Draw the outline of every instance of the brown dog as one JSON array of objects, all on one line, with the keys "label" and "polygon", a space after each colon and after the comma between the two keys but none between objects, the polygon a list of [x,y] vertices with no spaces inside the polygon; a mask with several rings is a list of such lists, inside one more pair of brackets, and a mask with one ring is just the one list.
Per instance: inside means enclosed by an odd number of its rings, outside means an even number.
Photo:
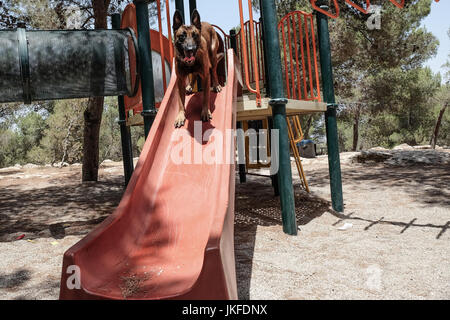
[{"label": "brown dog", "polygon": [[174,41],[175,51],[175,69],[177,77],[177,83],[179,94],[179,112],[175,120],[175,127],[178,128],[183,126],[186,120],[184,107],[186,94],[192,93],[192,83],[186,85],[190,73],[192,81],[196,80],[198,75],[202,79],[203,97],[201,116],[203,122],[209,121],[212,117],[209,107],[210,101],[210,85],[212,76],[212,84],[214,92],[220,92],[222,88],[219,84],[217,74],[217,64],[224,54],[218,55],[219,39],[214,29],[208,22],[201,22],[199,13],[195,9],[191,19],[192,25],[184,25],[182,17],[179,11],[176,11],[173,18]]}]

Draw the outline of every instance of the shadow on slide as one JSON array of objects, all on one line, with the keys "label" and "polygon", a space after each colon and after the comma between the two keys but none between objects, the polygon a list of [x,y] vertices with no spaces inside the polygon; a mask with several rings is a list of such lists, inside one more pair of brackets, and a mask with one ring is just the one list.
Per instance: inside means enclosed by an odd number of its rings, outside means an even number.
[{"label": "shadow on slide", "polygon": [[[114,213],[83,239],[68,250],[64,256],[60,292],[60,299],[237,299],[233,233],[234,229],[234,134],[229,140],[233,143],[214,143],[220,135],[225,139],[227,130],[235,129],[236,117],[236,100],[238,81],[242,82],[234,57],[233,50],[228,50],[228,82],[220,94],[211,93],[211,107],[213,118],[210,123],[193,122],[200,121],[202,94],[198,93],[186,98],[187,122],[182,129],[174,129],[174,120],[178,111],[176,77],[174,73],[133,175],[118,207]],[[185,161],[180,164],[176,157],[182,150],[191,150],[192,160],[200,150],[204,154],[222,155],[223,161]],[[200,130],[205,134],[202,140],[194,137],[194,130]],[[183,152],[184,157],[190,152]]]}]

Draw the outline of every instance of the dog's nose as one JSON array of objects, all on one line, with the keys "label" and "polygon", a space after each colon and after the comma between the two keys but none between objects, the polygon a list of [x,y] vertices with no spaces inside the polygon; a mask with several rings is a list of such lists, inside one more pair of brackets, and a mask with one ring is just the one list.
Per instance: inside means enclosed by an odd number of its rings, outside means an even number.
[{"label": "dog's nose", "polygon": [[195,51],[196,47],[195,45],[187,45],[185,48],[185,49],[187,52],[191,52]]}]

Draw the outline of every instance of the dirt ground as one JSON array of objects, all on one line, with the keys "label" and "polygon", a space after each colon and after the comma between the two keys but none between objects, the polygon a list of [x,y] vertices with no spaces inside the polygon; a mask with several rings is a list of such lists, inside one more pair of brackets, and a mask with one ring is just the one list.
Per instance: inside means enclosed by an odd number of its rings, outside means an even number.
[{"label": "dirt ground", "polygon": [[[417,165],[399,166],[352,163],[351,158],[355,154],[345,153],[341,157],[345,210],[342,215],[331,210],[327,160],[325,156],[303,161],[312,193],[308,194],[301,188],[297,173],[294,184],[297,219],[300,231],[297,236],[288,236],[282,232],[278,198],[274,197],[269,178],[250,175],[246,184],[236,183],[236,212],[235,235],[236,261],[239,295],[239,299],[450,299],[450,166]],[[81,166],[0,169],[0,299],[58,299],[62,254],[86,234],[114,210],[122,194],[123,169],[120,163],[105,163],[100,170],[100,184],[80,184]]]}]

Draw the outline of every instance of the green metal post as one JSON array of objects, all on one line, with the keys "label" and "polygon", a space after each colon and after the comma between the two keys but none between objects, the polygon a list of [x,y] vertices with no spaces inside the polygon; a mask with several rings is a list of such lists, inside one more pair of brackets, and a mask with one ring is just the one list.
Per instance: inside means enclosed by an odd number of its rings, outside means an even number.
[{"label": "green metal post", "polygon": [[[192,17],[193,10],[194,11],[197,7],[196,0],[189,0],[189,7],[190,17]],[[192,21],[191,22],[192,24]]]},{"label": "green metal post", "polygon": [[144,118],[144,123],[145,137],[147,138],[156,115],[155,100],[154,85],[152,61],[150,36],[149,29],[149,21],[148,4],[149,0],[133,0],[136,7],[137,28],[138,34],[138,43],[140,55],[140,70],[143,107],[142,115]]},{"label": "green metal post", "polygon": [[[264,80],[264,84],[266,93],[265,95],[266,97],[270,97],[271,96],[270,85],[270,81],[268,81],[268,75],[269,73],[267,60],[268,62],[267,54],[267,50],[265,38],[263,32],[261,41],[262,39],[263,56],[264,74],[266,75]],[[275,197],[280,195],[279,189],[278,178],[278,173],[271,175],[272,188],[273,187]],[[262,26],[262,30],[264,30],[264,21],[262,11],[262,0],[259,0],[260,10],[261,14],[260,19],[260,25]],[[271,117],[268,119],[268,123],[270,130],[274,129],[273,124],[273,120]]]},{"label": "green metal post", "polygon": [[182,15],[183,21],[183,22],[187,21],[185,19],[184,2],[183,0],[175,0],[175,4],[176,10],[180,11],[181,15]]},{"label": "green metal post", "polygon": [[[325,115],[328,155],[330,182],[332,205],[333,209],[338,212],[343,212],[343,199],[341,173],[339,150],[336,114],[336,107],[333,80],[331,56],[328,22],[327,16],[319,12],[316,12],[319,43],[320,62],[321,68],[323,92],[323,99],[328,105]],[[319,2],[319,7],[325,10],[329,9],[324,0]]]},{"label": "green metal post", "polygon": [[[125,110],[124,97],[119,95],[118,100],[119,120],[118,122],[120,126],[121,140],[123,160],[124,173],[125,181],[125,185],[127,185],[132,175],[134,168],[133,163],[133,159],[131,137],[130,128],[126,126],[126,117]],[[121,18],[121,14],[114,14],[111,16],[112,28],[115,29],[120,29]],[[117,63],[121,63],[121,61],[117,61]]]},{"label": "green metal post", "polygon": [[[274,193],[275,196],[279,196],[280,195],[278,181],[278,173],[273,174],[275,175],[271,175],[271,180]],[[271,118],[270,116],[268,119],[268,126],[270,129],[270,131],[274,129],[273,120],[272,116]],[[269,142],[272,143],[272,141]]]},{"label": "green metal post", "polygon": [[284,95],[281,59],[280,51],[276,9],[274,0],[262,0],[262,13],[264,24],[264,38],[266,43],[268,72],[268,80],[270,84],[271,92],[271,99],[268,103],[272,106],[273,122],[274,130],[279,130],[279,159],[278,182],[280,197],[283,227],[284,232],[291,235],[297,235],[297,223],[295,213],[295,208],[290,157],[290,145],[288,135],[286,117],[286,106],[287,100]]},{"label": "green metal post", "polygon": [[231,47],[237,55],[237,44],[236,33],[235,29],[231,29],[229,32],[230,38],[230,43]]},{"label": "green metal post", "polygon": [[[233,29],[231,29],[229,33],[230,37],[230,43],[231,47],[237,55],[237,46],[236,31]],[[246,181],[246,171],[245,164],[239,164],[238,167],[239,167],[239,171],[240,183],[245,183]],[[237,121],[236,126],[237,129],[242,129],[242,121]]]},{"label": "green metal post", "polygon": [[[196,0],[189,0],[189,7],[190,19],[192,16],[192,14],[195,9],[197,9],[197,7]],[[202,82],[200,76],[197,76],[197,88],[199,92],[202,90]],[[192,21],[189,22],[192,24]]]},{"label": "green metal post", "polygon": [[[264,34],[262,34],[262,44],[263,54],[264,74],[266,75],[268,74],[267,58],[267,54],[266,43],[264,38]],[[271,96],[270,91],[270,84],[268,80],[267,82],[267,75],[264,79],[264,84],[266,92],[266,97],[270,97]],[[259,0],[260,10],[261,15],[260,18],[260,24],[262,27],[262,31],[264,28],[264,22],[262,14],[262,0]]]}]

